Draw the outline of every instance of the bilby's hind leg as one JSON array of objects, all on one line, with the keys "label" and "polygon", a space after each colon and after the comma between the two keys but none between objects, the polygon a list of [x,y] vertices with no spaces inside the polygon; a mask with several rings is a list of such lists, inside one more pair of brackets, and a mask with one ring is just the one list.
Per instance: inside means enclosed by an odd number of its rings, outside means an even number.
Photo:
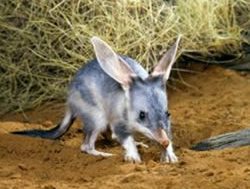
[{"label": "bilby's hind leg", "polygon": [[86,134],[84,143],[81,146],[81,151],[95,156],[99,156],[108,157],[113,155],[114,154],[99,151],[95,149],[95,143],[98,136],[100,132],[97,130],[95,130],[90,133],[88,133]]},{"label": "bilby's hind leg", "polygon": [[[83,117],[84,125],[84,129],[85,138],[84,142],[81,146],[81,151],[95,156],[99,156],[108,157],[113,155],[114,154],[102,152],[95,149],[95,143],[99,134],[104,131],[106,130],[106,122],[104,119],[100,119],[96,118],[96,119],[93,118],[89,115],[86,114],[81,117]],[[99,115],[100,117],[100,114]]]}]

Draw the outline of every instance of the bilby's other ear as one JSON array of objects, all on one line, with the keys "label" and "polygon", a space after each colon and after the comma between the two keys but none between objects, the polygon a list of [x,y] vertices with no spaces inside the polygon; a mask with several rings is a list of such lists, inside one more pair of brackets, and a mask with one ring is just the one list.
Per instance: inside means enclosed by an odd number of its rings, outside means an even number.
[{"label": "bilby's other ear", "polygon": [[96,57],[102,69],[111,77],[123,86],[123,88],[128,88],[132,81],[132,77],[135,77],[136,75],[135,73],[125,61],[116,54],[108,44],[99,38],[95,36],[91,38],[92,45],[93,44]]},{"label": "bilby's other ear", "polygon": [[159,62],[154,68],[152,73],[150,74],[154,77],[156,76],[160,76],[162,75],[165,83],[167,81],[170,75],[171,69],[174,63],[175,63],[175,59],[176,57],[177,51],[181,37],[180,35],[179,35],[175,43],[163,56]]}]

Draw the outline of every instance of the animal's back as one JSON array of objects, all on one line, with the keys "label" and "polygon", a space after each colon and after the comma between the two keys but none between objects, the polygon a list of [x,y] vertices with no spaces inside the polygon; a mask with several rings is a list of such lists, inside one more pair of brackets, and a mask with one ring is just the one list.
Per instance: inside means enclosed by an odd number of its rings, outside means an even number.
[{"label": "animal's back", "polygon": [[[103,71],[101,67],[96,59],[94,59],[81,68],[76,74],[70,85],[70,91],[78,90],[83,91],[81,90],[92,89],[97,90],[101,94],[105,93],[109,93],[120,87],[120,84]],[[137,62],[131,58],[130,58],[126,56],[122,56],[122,57],[128,64],[133,70],[136,74],[138,76],[144,79],[148,77],[148,74],[142,66]],[[84,89],[82,88],[85,87]]]},{"label": "animal's back", "polygon": [[[76,99],[79,99],[85,103],[85,109],[86,105],[94,107],[99,106],[99,109],[110,109],[112,105],[112,107],[116,106],[117,101],[121,100],[121,96],[124,96],[124,92],[119,83],[112,78],[105,72],[103,70],[100,65],[96,59],[94,59],[81,68],[76,74],[71,83],[69,89],[69,102],[73,102],[73,104],[79,105],[80,101],[76,102]],[[136,74],[138,76],[144,79],[148,77],[148,73],[141,65],[131,58],[125,56],[121,56],[128,64],[131,68]],[[108,113],[110,112],[105,111]]]}]

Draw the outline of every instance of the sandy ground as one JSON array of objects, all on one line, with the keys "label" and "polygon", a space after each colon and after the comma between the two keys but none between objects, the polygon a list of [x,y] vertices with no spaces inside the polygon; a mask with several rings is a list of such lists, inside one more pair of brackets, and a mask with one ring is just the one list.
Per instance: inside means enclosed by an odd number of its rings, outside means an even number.
[{"label": "sandy ground", "polygon": [[70,130],[62,139],[54,141],[11,135],[7,133],[10,131],[37,128],[48,128],[59,122],[63,115],[64,109],[62,104],[55,104],[27,112],[25,117],[21,114],[8,114],[1,118],[0,125],[0,189],[27,189],[42,189],[89,188],[135,188],[139,189],[170,188],[200,189],[207,188],[211,189],[215,188],[246,189],[250,188],[250,146],[233,149],[227,149],[216,151],[196,152],[188,149],[191,145],[203,139],[219,134],[244,128],[250,127],[250,76],[215,67],[211,67],[198,74],[188,74],[183,77],[187,85],[179,85],[177,90],[171,89],[169,95],[175,147],[180,163],[172,164],[163,164],[159,162],[160,156],[160,147],[139,135],[139,139],[151,146],[147,149],[143,147],[139,149],[143,160],[142,164],[137,165],[123,162],[123,152],[120,146],[115,142],[106,141],[100,138],[96,147],[107,152],[115,153],[116,156],[109,158],[93,157],[80,152],[80,145],[83,137],[80,122],[76,122]]}]

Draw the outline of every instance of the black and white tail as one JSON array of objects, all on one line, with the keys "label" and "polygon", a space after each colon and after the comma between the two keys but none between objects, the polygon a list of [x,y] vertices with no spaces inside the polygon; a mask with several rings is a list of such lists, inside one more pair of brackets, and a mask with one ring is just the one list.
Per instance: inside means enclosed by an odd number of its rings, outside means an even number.
[{"label": "black and white tail", "polygon": [[36,129],[24,131],[18,131],[12,132],[12,134],[25,135],[25,136],[36,137],[44,138],[49,139],[55,139],[59,138],[65,134],[73,123],[76,118],[70,110],[68,110],[65,115],[61,123],[59,124],[55,127],[49,130],[42,130]]}]

